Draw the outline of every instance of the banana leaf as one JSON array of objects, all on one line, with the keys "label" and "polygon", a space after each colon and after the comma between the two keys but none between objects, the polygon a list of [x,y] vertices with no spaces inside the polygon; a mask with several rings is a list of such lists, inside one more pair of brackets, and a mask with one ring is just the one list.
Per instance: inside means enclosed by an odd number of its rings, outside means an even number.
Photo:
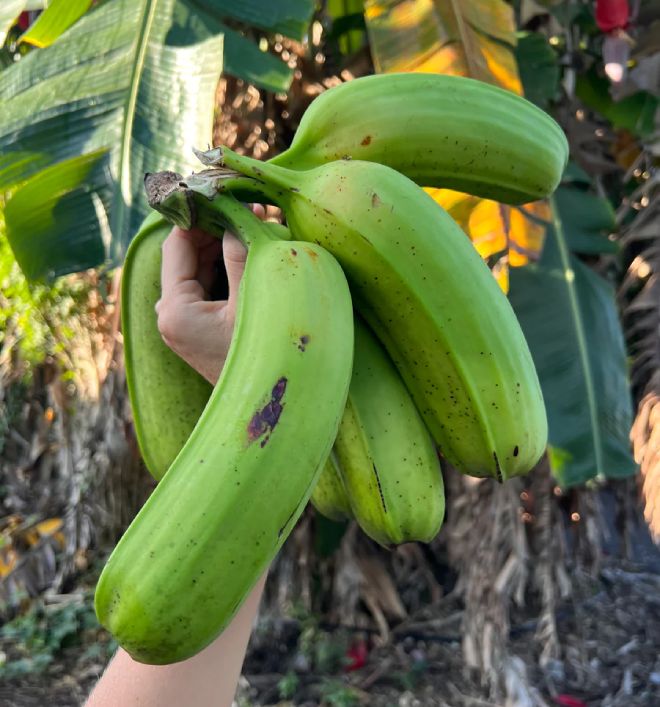
[{"label": "banana leaf", "polygon": [[91,5],[93,0],[53,0],[46,9],[20,38],[20,42],[26,42],[38,47],[49,46],[65,31],[84,15]]},{"label": "banana leaf", "polygon": [[367,0],[365,7],[366,24],[376,70],[380,73],[399,71],[420,71],[467,76],[498,85],[520,94],[522,90],[514,54],[516,42],[512,8],[501,0]]},{"label": "banana leaf", "polygon": [[[53,276],[102,264],[110,266],[120,263],[127,245],[147,211],[142,187],[143,173],[168,168],[186,172],[195,166],[192,147],[210,142],[216,85],[222,68],[222,36],[199,39],[191,33],[188,45],[173,46],[166,43],[176,0],[111,0],[92,9],[48,48],[34,51],[1,74],[0,99],[4,108],[0,116],[0,188],[11,191],[6,204],[7,237],[22,269],[32,278]],[[76,161],[99,153],[105,151],[102,171],[68,170]],[[86,192],[88,203],[80,220],[65,212],[65,204],[78,203]],[[69,180],[64,191],[58,191],[51,171],[59,164]],[[55,193],[43,193],[34,186],[45,183]],[[26,223],[39,223],[35,230],[26,230]],[[96,224],[89,219],[93,210],[97,215]],[[77,185],[70,181],[74,173],[79,179]]]},{"label": "banana leaf", "polygon": [[594,478],[619,478],[635,475],[637,468],[632,458],[628,436],[632,421],[632,410],[624,341],[612,287],[601,277],[585,265],[571,252],[567,233],[580,230],[579,216],[570,207],[570,202],[552,199],[553,223],[548,229],[543,253],[539,262],[511,270],[509,297],[528,341],[541,382],[549,421],[550,462],[553,473],[562,487],[576,486]]},{"label": "banana leaf", "polygon": [[234,0],[186,0],[193,11],[200,11],[215,15],[221,18],[232,18],[248,25],[262,29],[270,33],[278,33],[299,41],[303,40],[307,32],[315,7],[314,0],[255,0],[242,0],[238,2]]}]

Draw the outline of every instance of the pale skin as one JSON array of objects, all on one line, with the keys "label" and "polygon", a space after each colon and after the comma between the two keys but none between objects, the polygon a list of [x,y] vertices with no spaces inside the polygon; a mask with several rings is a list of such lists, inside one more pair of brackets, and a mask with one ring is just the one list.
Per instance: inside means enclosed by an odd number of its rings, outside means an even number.
[{"label": "pale skin", "polygon": [[[166,344],[213,384],[217,381],[227,356],[234,325],[238,288],[245,266],[246,250],[234,235],[226,233],[222,241],[199,231],[185,231],[175,227],[163,245],[162,296],[156,307],[160,332]],[[178,663],[162,666],[146,665],[135,661],[120,647],[87,701],[86,707],[228,707],[232,704],[252,627],[266,578],[263,574],[230,624],[213,643],[194,657]],[[213,279],[213,267],[221,252],[227,273],[229,295],[227,301],[210,301],[208,295]],[[264,217],[263,207],[257,205],[252,208],[260,217]]]}]

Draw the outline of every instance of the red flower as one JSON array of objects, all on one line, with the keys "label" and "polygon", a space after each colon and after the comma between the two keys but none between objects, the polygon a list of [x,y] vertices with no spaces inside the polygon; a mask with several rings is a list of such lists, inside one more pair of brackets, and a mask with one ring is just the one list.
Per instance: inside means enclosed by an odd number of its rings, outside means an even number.
[{"label": "red flower", "polygon": [[627,27],[629,16],[629,6],[627,0],[596,0],[596,8],[595,12],[596,22],[601,32],[606,33],[616,29],[621,29]]},{"label": "red flower", "polygon": [[587,707],[587,704],[582,700],[572,696],[564,694],[560,694],[555,697],[554,700],[557,704],[563,707]]},{"label": "red flower", "polygon": [[24,31],[28,29],[30,25],[30,13],[26,11],[27,12],[22,12],[19,16],[17,24],[22,31]]},{"label": "red flower", "polygon": [[346,656],[348,663],[344,669],[348,672],[354,671],[363,667],[366,663],[368,652],[367,646],[365,641],[361,640],[353,644],[347,651]]}]

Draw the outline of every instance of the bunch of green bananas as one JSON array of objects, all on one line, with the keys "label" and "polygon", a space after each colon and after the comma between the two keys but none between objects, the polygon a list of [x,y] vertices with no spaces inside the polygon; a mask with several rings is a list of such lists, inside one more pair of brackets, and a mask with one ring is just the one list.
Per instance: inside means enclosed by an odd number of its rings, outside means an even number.
[{"label": "bunch of green bananas", "polygon": [[[288,535],[308,501],[331,519],[354,518],[367,534],[383,546],[434,538],[443,520],[444,497],[438,452],[463,473],[502,480],[530,471],[546,446],[547,424],[540,387],[528,347],[509,302],[460,228],[420,186],[444,186],[514,204],[549,196],[558,183],[568,155],[565,136],[550,117],[517,95],[470,79],[424,74],[393,74],[359,79],[324,92],[307,110],[290,148],[269,162],[259,162],[222,148],[198,154],[208,169],[185,179],[172,171],[146,176],[149,203],[163,216],[150,215],[128,250],[123,276],[122,312],[128,385],[139,444],[148,469],[160,483],[116,547],[99,580],[96,595],[97,616],[136,660],[164,664],[188,658],[206,646],[227,624]],[[171,223],[221,236],[230,227],[249,249],[228,360],[214,389],[166,347],[157,330],[154,306],[160,295],[160,249]],[[263,223],[239,203],[238,198],[277,204],[284,210],[288,229]]]}]

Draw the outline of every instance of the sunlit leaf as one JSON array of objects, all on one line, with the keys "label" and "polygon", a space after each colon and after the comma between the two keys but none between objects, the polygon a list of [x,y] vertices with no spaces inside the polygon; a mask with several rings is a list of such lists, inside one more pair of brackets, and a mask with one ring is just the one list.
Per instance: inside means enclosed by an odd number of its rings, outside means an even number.
[{"label": "sunlit leaf", "polygon": [[508,294],[510,286],[510,275],[508,258],[505,256],[498,260],[493,268],[492,272],[498,284],[504,293]]},{"label": "sunlit leaf", "polygon": [[365,4],[365,16],[374,63],[378,72],[409,71],[420,71],[468,76],[504,87],[517,93],[522,93],[514,53],[516,41],[512,8],[501,0],[452,0],[448,2],[437,0],[414,0],[390,1],[368,0]]},{"label": "sunlit leaf", "polygon": [[330,31],[326,35],[326,39],[331,42],[336,42],[339,51],[345,55],[350,55],[364,45],[365,41],[366,26],[363,12],[364,4],[362,0],[326,0],[326,13],[332,23]]},{"label": "sunlit leaf", "polygon": [[[17,262],[28,279],[51,277],[92,267],[104,261],[108,255],[111,238],[108,213],[111,209],[112,193],[106,174],[108,167],[106,151],[99,151],[58,163],[36,174],[17,189],[6,205],[5,214],[7,237],[12,246]],[[56,248],[52,246],[54,233],[59,233]]]},{"label": "sunlit leaf", "polygon": [[37,47],[45,47],[51,44],[65,31],[83,16],[92,4],[92,0],[52,0],[46,9],[20,38],[20,42],[26,42]]},{"label": "sunlit leaf", "polygon": [[509,211],[502,205],[490,200],[482,199],[471,211],[468,222],[468,233],[476,249],[485,260],[495,254],[506,250],[508,246],[509,230]]},{"label": "sunlit leaf", "polygon": [[479,202],[481,198],[464,193],[448,189],[424,188],[427,193],[444,208],[461,227],[468,234],[468,224],[471,211]]},{"label": "sunlit leaf", "polygon": [[523,205],[519,207],[509,207],[510,213],[509,251],[508,258],[510,267],[519,267],[527,264],[531,261],[538,260],[544,244],[547,227],[552,217],[551,210],[548,201],[542,200]]}]

